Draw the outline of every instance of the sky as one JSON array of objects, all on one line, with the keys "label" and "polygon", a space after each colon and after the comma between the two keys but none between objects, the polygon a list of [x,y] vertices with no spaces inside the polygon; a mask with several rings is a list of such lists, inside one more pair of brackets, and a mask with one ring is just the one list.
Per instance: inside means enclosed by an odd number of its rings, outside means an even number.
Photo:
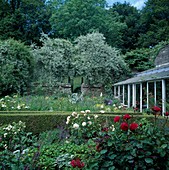
[{"label": "sky", "polygon": [[127,3],[131,3],[130,4],[138,9],[143,9],[141,8],[145,5],[143,4],[148,0],[107,0],[108,5],[110,6],[114,3],[117,2],[124,3],[126,1]]}]

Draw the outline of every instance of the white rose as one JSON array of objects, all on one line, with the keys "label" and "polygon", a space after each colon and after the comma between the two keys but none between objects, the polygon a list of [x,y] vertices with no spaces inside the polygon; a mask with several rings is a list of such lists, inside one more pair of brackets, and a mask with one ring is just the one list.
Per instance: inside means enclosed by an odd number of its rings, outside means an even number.
[{"label": "white rose", "polygon": [[94,118],[97,119],[98,117],[98,115],[94,115]]},{"label": "white rose", "polygon": [[76,116],[77,114],[77,112],[72,112],[72,116]]},{"label": "white rose", "polygon": [[85,113],[90,113],[90,110],[85,110]]},{"label": "white rose", "polygon": [[82,114],[86,113],[84,112],[86,111],[81,111]]},{"label": "white rose", "polygon": [[105,113],[105,111],[104,110],[100,110],[100,113]]},{"label": "white rose", "polygon": [[84,122],[83,121],[82,126],[86,126],[86,122]]},{"label": "white rose", "polygon": [[80,126],[76,123],[72,125],[74,126],[73,127],[74,129],[78,129],[79,127]]}]

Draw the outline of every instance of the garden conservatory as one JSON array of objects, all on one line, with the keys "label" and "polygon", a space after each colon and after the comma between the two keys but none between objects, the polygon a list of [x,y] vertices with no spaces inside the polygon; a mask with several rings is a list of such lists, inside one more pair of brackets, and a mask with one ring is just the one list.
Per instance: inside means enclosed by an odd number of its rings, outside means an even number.
[{"label": "garden conservatory", "polygon": [[114,96],[120,100],[123,105],[125,105],[129,108],[134,106],[134,108],[139,107],[140,112],[143,112],[143,109],[150,109],[151,107],[156,105],[161,107],[162,111],[162,115],[164,116],[164,113],[168,110],[168,106],[169,86],[169,45],[168,45],[163,48],[160,51],[155,60],[155,68],[141,72],[133,77],[128,79],[124,81],[119,82],[113,85],[114,89]]}]

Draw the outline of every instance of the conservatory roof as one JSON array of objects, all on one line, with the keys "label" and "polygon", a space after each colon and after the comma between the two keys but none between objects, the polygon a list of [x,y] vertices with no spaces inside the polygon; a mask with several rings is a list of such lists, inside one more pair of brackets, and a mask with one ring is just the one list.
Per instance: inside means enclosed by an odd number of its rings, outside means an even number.
[{"label": "conservatory roof", "polygon": [[165,64],[161,66],[155,67],[157,68],[147,70],[142,72],[138,74],[132,78],[130,78],[124,81],[119,82],[114,84],[114,86],[128,84],[138,83],[151,81],[155,80],[166,79],[164,78],[169,78],[169,63]]}]

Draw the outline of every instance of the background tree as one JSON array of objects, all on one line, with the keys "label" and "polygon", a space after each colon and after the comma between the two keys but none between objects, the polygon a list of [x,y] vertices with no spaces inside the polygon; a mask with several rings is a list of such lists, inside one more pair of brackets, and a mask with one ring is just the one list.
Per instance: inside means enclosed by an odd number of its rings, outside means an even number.
[{"label": "background tree", "polygon": [[22,43],[12,39],[11,39],[4,41],[0,41],[0,90],[0,95],[8,95],[13,93],[17,93],[22,94],[26,91],[30,84],[32,80],[32,79],[34,64],[33,56],[32,56],[30,48],[26,46]]},{"label": "background tree", "polygon": [[139,39],[138,44],[141,47],[146,47],[153,46],[159,43],[160,41],[164,41],[169,39],[169,1],[167,0],[149,0],[146,2],[146,6],[143,8],[141,16],[141,23],[140,25],[142,32]]},{"label": "background tree", "polygon": [[169,41],[161,41],[161,42],[156,45],[156,46],[149,48],[138,48],[134,50],[130,50],[132,51],[126,53],[125,56],[125,61],[128,65],[130,69],[134,72],[139,72],[147,70],[155,67],[154,63],[155,59],[159,52],[165,45],[169,44]]},{"label": "background tree", "polygon": [[116,2],[118,3],[114,3],[112,7],[109,10],[109,14],[113,16],[114,16],[114,13],[116,13],[120,16],[119,19],[120,22],[125,24],[128,26],[126,27],[125,27],[122,33],[122,43],[120,47],[124,53],[129,50],[134,49],[138,46],[136,46],[138,39],[140,30],[139,29],[140,12],[135,7],[131,6],[131,4],[126,2],[122,3]]},{"label": "background tree", "polygon": [[114,48],[108,45],[105,41],[105,37],[100,33],[94,33],[90,34],[85,35],[87,36],[82,36],[78,37],[75,41],[76,44],[75,47],[77,51],[77,54],[75,58],[75,62],[74,64],[76,68],[76,76],[80,75],[84,77],[86,81],[86,83],[90,85],[97,84],[105,85],[107,84],[111,84],[117,80],[120,80],[123,76],[127,74],[127,68],[123,59],[119,52]]},{"label": "background tree", "polygon": [[106,1],[104,0],[84,0],[86,1],[78,0],[68,0],[63,3],[61,3],[58,7],[58,2],[50,20],[51,22],[52,28],[52,32],[54,32],[55,36],[61,38],[74,40],[76,38],[81,35],[85,35],[94,31],[94,30],[103,33],[106,38],[106,41],[110,44],[115,47],[118,47],[121,42],[121,30],[123,30],[125,26],[125,24],[119,22],[118,20],[118,16],[117,15],[113,17],[109,15],[107,10],[105,9],[106,5]]},{"label": "background tree", "polygon": [[49,18],[51,14],[50,9],[47,5],[45,1],[46,0],[38,0],[34,1],[30,0],[12,0],[8,1],[4,0],[0,0],[0,39],[4,39],[13,38],[17,40],[21,40],[27,44],[31,44],[33,42],[39,43],[39,39],[41,35],[42,32],[47,33],[49,33],[51,29],[50,26],[49,22]]}]

